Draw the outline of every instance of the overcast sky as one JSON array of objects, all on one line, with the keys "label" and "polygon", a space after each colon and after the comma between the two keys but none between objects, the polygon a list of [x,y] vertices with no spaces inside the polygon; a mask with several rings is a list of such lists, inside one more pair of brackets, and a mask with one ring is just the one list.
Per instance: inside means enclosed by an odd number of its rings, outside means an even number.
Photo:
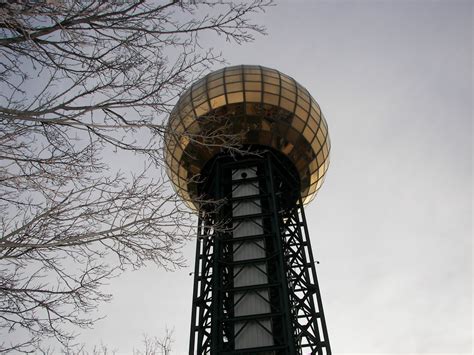
[{"label": "overcast sky", "polygon": [[[386,354],[470,354],[472,350],[472,98],[472,28],[473,6],[471,1],[288,1],[281,1],[258,19],[267,26],[268,36],[259,38],[252,44],[240,47],[233,45],[221,46],[230,65],[258,64],[277,69],[291,76],[308,89],[321,106],[328,122],[332,142],[331,163],[325,183],[316,199],[306,208],[313,249],[320,263],[317,269],[333,353]],[[153,267],[127,273],[111,282],[109,289],[114,295],[114,301],[101,307],[101,313],[108,315],[93,331],[86,331],[80,339],[88,344],[105,343],[125,354],[140,346],[142,334],[163,336],[165,327],[174,328],[174,354],[185,354],[188,348],[193,278],[189,276],[194,260],[194,242],[184,248],[190,267],[170,273]]]}]

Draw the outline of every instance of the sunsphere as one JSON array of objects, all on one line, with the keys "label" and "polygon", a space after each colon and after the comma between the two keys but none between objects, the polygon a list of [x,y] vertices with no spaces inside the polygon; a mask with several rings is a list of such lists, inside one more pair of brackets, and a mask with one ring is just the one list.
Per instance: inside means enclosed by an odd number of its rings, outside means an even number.
[{"label": "sunsphere", "polygon": [[330,142],[326,120],[319,106],[307,90],[292,78],[276,70],[260,66],[250,65],[239,65],[218,70],[209,74],[197,81],[183,93],[170,115],[167,132],[165,136],[165,157],[168,173],[178,194],[193,209],[198,210],[198,190],[196,177],[207,163],[226,146],[225,141],[220,144],[205,144],[205,137],[211,132],[220,137],[233,137],[233,143],[271,147],[287,156],[299,173],[301,194],[304,204],[312,201],[322,184],[329,165]]}]

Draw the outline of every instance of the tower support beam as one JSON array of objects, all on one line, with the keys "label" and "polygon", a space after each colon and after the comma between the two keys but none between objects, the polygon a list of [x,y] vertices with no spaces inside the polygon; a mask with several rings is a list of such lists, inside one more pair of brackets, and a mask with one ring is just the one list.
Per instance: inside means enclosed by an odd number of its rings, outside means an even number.
[{"label": "tower support beam", "polygon": [[277,152],[267,151],[240,157],[223,156],[215,158],[206,173],[206,182],[201,191],[204,201],[200,210],[195,267],[190,348],[190,354],[331,354],[318,283],[300,194],[299,177],[294,167]]}]

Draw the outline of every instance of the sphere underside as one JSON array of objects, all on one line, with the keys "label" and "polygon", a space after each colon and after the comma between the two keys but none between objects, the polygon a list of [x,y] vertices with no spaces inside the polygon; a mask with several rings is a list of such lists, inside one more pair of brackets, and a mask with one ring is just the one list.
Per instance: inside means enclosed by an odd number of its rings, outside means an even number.
[{"label": "sphere underside", "polygon": [[330,143],[327,125],[319,106],[304,87],[299,84],[292,78],[275,70],[258,66],[242,65],[222,69],[209,74],[196,82],[183,93],[170,115],[165,140],[165,156],[168,174],[172,181],[178,194],[184,199],[191,208],[198,209],[198,177],[206,163],[228,147],[249,146],[269,147],[282,153],[293,163],[300,177],[301,183],[301,196],[305,204],[312,200],[321,186],[329,164]]}]

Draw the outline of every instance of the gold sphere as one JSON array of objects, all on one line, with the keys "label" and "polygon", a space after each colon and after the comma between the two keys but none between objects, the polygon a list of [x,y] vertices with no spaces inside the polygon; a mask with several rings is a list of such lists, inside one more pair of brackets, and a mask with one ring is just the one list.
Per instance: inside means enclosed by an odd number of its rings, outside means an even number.
[{"label": "gold sphere", "polygon": [[171,179],[177,192],[191,208],[198,209],[197,175],[202,171],[206,163],[230,144],[255,145],[269,147],[284,154],[294,165],[300,176],[301,188],[301,196],[305,204],[313,200],[322,183],[329,164],[330,143],[327,124],[319,106],[306,89],[290,77],[276,70],[260,66],[248,65],[240,65],[221,69],[211,73],[193,83],[181,96],[170,115],[165,136],[165,158],[168,175]]}]

